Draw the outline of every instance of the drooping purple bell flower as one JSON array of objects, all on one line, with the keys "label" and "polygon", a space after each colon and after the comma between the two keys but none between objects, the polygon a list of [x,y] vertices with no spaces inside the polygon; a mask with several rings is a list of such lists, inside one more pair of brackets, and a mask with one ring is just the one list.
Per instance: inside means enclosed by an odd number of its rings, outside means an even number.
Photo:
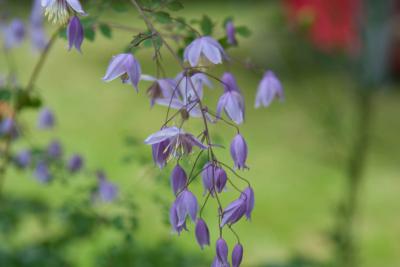
[{"label": "drooping purple bell flower", "polygon": [[152,145],[152,152],[154,162],[158,165],[161,170],[164,166],[165,166],[170,155],[171,149],[170,145],[170,141],[168,139],[157,143],[156,143]]},{"label": "drooping purple bell flower", "polygon": [[22,150],[16,155],[15,160],[15,161],[20,168],[24,168],[28,167],[31,163],[31,152],[28,150]]},{"label": "drooping purple bell flower", "polygon": [[138,92],[138,85],[141,75],[141,67],[139,63],[132,54],[120,54],[113,57],[109,64],[108,68],[104,77],[103,76],[103,80],[107,82],[111,81],[119,77],[121,78],[123,83],[130,83]]},{"label": "drooping purple bell flower", "polygon": [[10,24],[3,29],[4,44],[4,48],[6,49],[10,49],[19,46],[22,42],[24,40],[26,31],[25,32],[25,27],[22,21],[18,19],[14,19]]},{"label": "drooping purple bell flower", "polygon": [[210,192],[210,193],[213,197],[216,189],[218,193],[219,193],[223,192],[222,191],[225,187],[227,180],[227,176],[225,171],[221,168],[210,162],[208,162],[203,169],[202,174],[202,179],[205,192]]},{"label": "drooping purple bell flower", "polygon": [[50,109],[46,108],[43,108],[40,112],[38,118],[38,128],[43,129],[49,129],[55,126],[55,117],[53,113]]},{"label": "drooping purple bell flower", "polygon": [[170,209],[169,218],[170,216],[170,223],[174,231],[178,233],[179,235],[183,230],[187,230],[186,225],[186,220],[183,224],[179,224],[179,222],[176,205],[176,200],[172,205]]},{"label": "drooping purple bell flower", "polygon": [[193,222],[195,222],[197,217],[198,205],[197,199],[195,195],[191,192],[186,189],[186,190],[182,191],[180,195],[177,198],[175,202],[176,207],[176,211],[178,220],[177,227],[182,227],[185,223],[187,217],[190,217]]},{"label": "drooping purple bell flower", "polygon": [[234,162],[235,167],[239,169],[247,168],[246,163],[248,152],[247,145],[245,140],[242,136],[241,134],[237,134],[234,138],[231,143],[230,150],[231,156]]},{"label": "drooping purple bell flower", "polygon": [[43,10],[41,4],[41,0],[34,0],[30,17],[30,34],[32,45],[35,50],[41,51],[45,48],[47,43],[47,39],[43,26]]},{"label": "drooping purple bell flower", "polygon": [[244,116],[245,108],[244,100],[237,85],[236,80],[232,74],[227,72],[223,75],[222,79],[224,87],[224,94],[220,98],[218,102],[216,116],[221,117],[222,110],[224,109],[229,118],[237,124],[241,124],[244,120]]},{"label": "drooping purple bell flower", "polygon": [[243,246],[239,243],[237,244],[236,244],[232,252],[232,267],[239,267],[242,261],[243,255]]},{"label": "drooping purple bell flower", "polygon": [[114,184],[108,181],[104,173],[100,171],[98,173],[97,171],[98,187],[98,194],[101,200],[105,202],[112,202],[118,195],[118,187]]},{"label": "drooping purple bell flower", "polygon": [[86,15],[81,5],[79,0],[42,0],[42,6],[45,10],[45,14],[48,18],[48,19],[54,23],[58,23],[63,25],[67,24],[70,17],[76,13],[82,15]]},{"label": "drooping purple bell flower", "polygon": [[242,194],[240,197],[229,204],[224,210],[222,214],[221,225],[219,226],[223,227],[226,223],[230,225],[235,223],[238,221],[245,215],[246,211],[246,199],[245,199]]},{"label": "drooping purple bell flower", "polygon": [[183,168],[178,164],[177,164],[173,170],[171,176],[171,186],[175,195],[182,191],[185,187],[187,183],[187,176]]},{"label": "drooping purple bell flower", "polygon": [[251,219],[251,214],[254,208],[255,201],[254,196],[254,192],[252,188],[251,187],[247,187],[242,193],[243,197],[245,198],[246,204],[246,215],[247,219]]},{"label": "drooping purple bell flower", "polygon": [[228,248],[227,244],[225,240],[221,238],[219,238],[216,243],[216,253],[217,259],[220,263],[225,264],[223,263],[228,263]]},{"label": "drooping purple bell flower", "polygon": [[198,98],[203,99],[203,89],[204,85],[209,88],[213,88],[213,83],[209,80],[208,76],[203,73],[195,73],[189,77],[185,76],[184,72],[180,72],[175,79],[176,83],[180,82],[179,83],[179,93],[184,103],[186,103],[197,100]]},{"label": "drooping purple bell flower", "polygon": [[50,181],[51,179],[52,178],[47,165],[45,162],[39,162],[37,165],[35,170],[34,175],[38,181],[42,183],[46,183]]},{"label": "drooping purple bell flower", "polygon": [[69,52],[74,46],[80,53],[81,51],[81,46],[84,39],[84,30],[80,20],[77,16],[73,16],[70,20],[67,29],[67,37],[69,45]]},{"label": "drooping purple bell flower", "polygon": [[74,173],[78,172],[82,168],[84,164],[84,160],[83,159],[80,155],[76,154],[75,154],[71,156],[68,161],[67,167],[69,171],[69,172]]},{"label": "drooping purple bell flower", "polygon": [[201,248],[202,250],[207,244],[209,247],[210,243],[210,237],[209,230],[207,225],[203,219],[199,218],[196,223],[195,232],[196,237],[197,241]]},{"label": "drooping purple bell flower", "polygon": [[267,107],[270,105],[275,98],[279,98],[282,102],[284,98],[284,94],[282,85],[280,81],[275,74],[271,71],[267,71],[265,74],[258,87],[257,95],[256,96],[255,107],[258,108],[262,106]]},{"label": "drooping purple bell flower", "polygon": [[155,105],[156,100],[161,99],[166,99],[170,100],[172,98],[177,98],[178,94],[175,89],[176,88],[176,84],[174,79],[165,78],[163,79],[158,79],[149,75],[141,75],[141,80],[150,81],[152,82],[151,86],[148,88],[147,93],[151,101],[151,107]]},{"label": "drooping purple bell flower", "polygon": [[191,153],[193,146],[197,146],[201,149],[207,149],[207,147],[201,143],[198,139],[195,138],[192,134],[186,133],[181,129],[176,127],[167,127],[149,136],[144,142],[149,145],[153,145],[158,144],[166,140],[170,141],[169,142],[169,146],[171,149],[171,154],[176,157],[177,157]]},{"label": "drooping purple bell flower", "polygon": [[200,65],[204,62],[206,66],[210,63],[215,64],[221,64],[224,59],[228,59],[223,48],[216,40],[209,36],[204,36],[196,39],[190,44],[185,48],[184,55],[184,60],[189,62],[189,64],[193,67]]},{"label": "drooping purple bell flower", "polygon": [[61,144],[58,140],[53,140],[49,145],[47,149],[47,153],[50,158],[55,159],[60,159],[62,155],[63,151]]},{"label": "drooping purple bell flower", "polygon": [[231,20],[227,22],[225,26],[226,30],[227,40],[230,45],[234,45],[235,46],[237,45],[236,34],[236,30],[234,25],[232,21]]}]

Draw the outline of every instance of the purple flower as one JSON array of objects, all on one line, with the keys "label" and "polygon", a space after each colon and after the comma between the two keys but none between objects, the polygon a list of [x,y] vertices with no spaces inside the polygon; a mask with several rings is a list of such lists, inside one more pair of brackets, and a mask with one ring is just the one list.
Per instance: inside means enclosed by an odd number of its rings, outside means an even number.
[{"label": "purple flower", "polygon": [[210,245],[210,238],[209,229],[208,229],[207,225],[203,219],[199,218],[196,223],[195,232],[196,237],[197,241],[201,248],[202,250],[206,245]]},{"label": "purple flower", "polygon": [[244,111],[245,109],[244,100],[237,85],[236,81],[233,75],[227,72],[223,75],[222,79],[224,86],[224,94],[220,98],[217,107],[217,117],[221,117],[222,109],[224,109],[229,118],[237,124],[243,123],[244,119]]},{"label": "purple flower", "polygon": [[232,252],[232,267],[239,267],[242,261],[243,255],[243,248],[241,244],[239,243],[237,244],[236,244]]},{"label": "purple flower", "polygon": [[232,21],[228,21],[226,24],[226,32],[228,43],[231,45],[237,45],[237,41],[235,36],[236,32],[234,25]]},{"label": "purple flower", "polygon": [[48,168],[47,164],[44,162],[39,162],[37,165],[35,170],[34,175],[38,181],[42,183],[46,183],[50,181],[51,177],[51,175]]},{"label": "purple flower", "polygon": [[178,219],[177,224],[176,223],[177,228],[185,226],[184,225],[187,217],[190,217],[193,222],[195,222],[197,217],[198,205],[197,199],[196,198],[194,194],[186,189],[186,190],[182,191],[180,195],[176,198],[175,202],[176,214]]},{"label": "purple flower", "polygon": [[84,162],[82,157],[80,155],[76,154],[74,155],[72,155],[69,160],[67,166],[68,170],[72,173],[78,172],[83,166]]},{"label": "purple flower", "polygon": [[221,224],[220,226],[222,227],[226,224],[230,225],[235,223],[238,221],[245,215],[246,211],[247,205],[245,197],[243,197],[243,193],[238,199],[230,203],[224,210],[222,215]]},{"label": "purple flower", "polygon": [[179,92],[181,97],[185,103],[198,100],[198,98],[203,99],[203,86],[205,85],[209,88],[213,88],[213,85],[206,75],[203,73],[196,73],[192,75],[189,77],[185,76],[183,72],[179,73],[175,79],[176,83],[180,82],[179,83]]},{"label": "purple flower", "polygon": [[53,113],[50,109],[46,108],[44,108],[40,111],[38,119],[38,128],[43,129],[47,129],[52,128],[55,124],[55,117]]},{"label": "purple flower", "polygon": [[164,166],[165,166],[171,151],[170,145],[170,141],[168,139],[152,145],[152,153],[154,162],[158,165],[161,170]]},{"label": "purple flower", "polygon": [[42,0],[42,6],[45,10],[45,14],[48,18],[48,19],[54,23],[57,23],[65,25],[73,14],[77,13],[81,15],[85,15],[85,13],[79,1],[80,0]]},{"label": "purple flower", "polygon": [[195,67],[201,64],[201,60],[208,65],[210,61],[213,64],[221,64],[223,60],[227,58],[223,48],[216,40],[209,36],[203,36],[205,37],[200,37],[196,39],[190,44],[186,48],[184,52],[184,60],[189,62],[192,67]]},{"label": "purple flower", "polygon": [[208,162],[203,169],[202,174],[203,185],[205,189],[206,192],[210,192],[213,197],[214,193],[215,189],[216,189],[218,193],[221,193],[224,188],[225,188],[227,180],[227,175],[225,171],[221,168],[217,166],[212,163]]},{"label": "purple flower", "polygon": [[31,162],[31,152],[28,150],[21,150],[16,156],[15,160],[18,166],[22,168],[25,168],[29,166]]},{"label": "purple flower", "polygon": [[173,170],[171,176],[171,186],[175,195],[177,194],[185,188],[187,181],[187,176],[183,168],[182,168],[178,163]]},{"label": "purple flower", "polygon": [[247,187],[242,193],[242,195],[246,202],[246,215],[247,219],[251,219],[251,214],[254,208],[255,201],[254,196],[254,192],[252,188],[251,187]]},{"label": "purple flower", "polygon": [[12,118],[6,117],[8,118],[4,118],[0,123],[0,134],[5,135],[12,134],[16,131],[16,127],[15,122]]},{"label": "purple flower", "polygon": [[228,262],[228,248],[227,244],[225,240],[221,238],[219,238],[216,243],[216,257],[218,261],[222,264],[227,264]]},{"label": "purple flower", "polygon": [[47,42],[47,38],[45,32],[43,28],[43,10],[41,4],[41,0],[34,0],[34,2],[32,8],[30,19],[30,35],[32,44],[34,49],[41,51],[46,47]]},{"label": "purple flower", "polygon": [[186,220],[183,224],[179,224],[179,222],[176,205],[176,200],[172,205],[170,209],[170,214],[169,214],[171,226],[172,226],[173,230],[179,234],[184,230],[187,230],[186,225]]},{"label": "purple flower", "polygon": [[255,107],[258,108],[261,106],[268,107],[274,99],[274,98],[278,98],[282,101],[284,99],[284,95],[283,88],[281,83],[274,73],[271,71],[267,71],[265,74],[258,87],[257,95],[256,96]]},{"label": "purple flower", "polygon": [[132,54],[120,54],[113,57],[109,64],[108,68],[104,77],[103,76],[103,80],[107,82],[111,81],[119,77],[121,77],[123,83],[131,83],[138,92],[138,85],[141,75],[141,68],[139,63]]},{"label": "purple flower", "polygon": [[161,79],[157,79],[151,76],[147,75],[142,75],[141,78],[142,80],[151,81],[153,82],[151,86],[148,88],[147,93],[151,100],[151,105],[152,107],[155,103],[157,99],[168,99],[168,101],[171,97],[175,97],[174,98],[178,96],[176,92],[174,93],[176,86],[174,79],[167,79],[169,78]]},{"label": "purple flower", "polygon": [[99,171],[98,173],[97,171],[98,185],[98,194],[101,200],[105,202],[110,202],[114,200],[118,195],[118,187],[112,183],[108,181],[107,180],[105,175],[103,172]]},{"label": "purple flower", "polygon": [[4,45],[5,49],[10,49],[16,47],[21,44],[25,37],[25,27],[22,21],[18,19],[14,19],[10,24],[3,29],[4,41]]},{"label": "purple flower", "polygon": [[227,262],[223,263],[219,261],[217,257],[215,257],[213,262],[211,266],[212,267],[230,267],[230,266],[229,262]]},{"label": "purple flower", "polygon": [[246,163],[248,151],[246,142],[242,136],[241,134],[237,134],[234,138],[231,143],[230,150],[231,156],[234,162],[235,167],[239,169],[247,168]]},{"label": "purple flower", "polygon": [[71,50],[73,46],[74,47],[80,52],[81,52],[81,47],[84,37],[84,30],[79,18],[75,16],[71,18],[67,28],[67,36],[69,44],[69,50]]},{"label": "purple flower", "polygon": [[55,140],[53,140],[49,145],[47,149],[47,153],[49,157],[53,159],[57,159],[61,158],[63,152],[62,147],[59,141]]},{"label": "purple flower", "polygon": [[193,135],[186,133],[181,129],[176,127],[167,127],[149,136],[144,142],[149,145],[153,145],[158,144],[167,140],[169,141],[168,147],[171,148],[171,152],[173,156],[177,157],[191,153],[193,146],[196,146],[202,149],[206,149],[208,148],[204,145],[197,139]]}]

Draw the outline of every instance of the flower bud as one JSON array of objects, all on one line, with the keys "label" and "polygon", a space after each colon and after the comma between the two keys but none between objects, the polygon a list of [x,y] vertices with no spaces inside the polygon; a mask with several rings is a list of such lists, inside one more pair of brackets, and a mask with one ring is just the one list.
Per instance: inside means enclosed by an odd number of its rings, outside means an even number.
[{"label": "flower bud", "polygon": [[71,50],[73,46],[74,47],[80,52],[81,52],[81,47],[84,37],[84,32],[83,27],[80,20],[77,16],[75,16],[70,19],[67,29],[67,35],[69,46],[69,50]]},{"label": "flower bud", "polygon": [[247,168],[246,163],[248,151],[246,142],[242,136],[243,135],[237,134],[233,140],[232,139],[230,150],[232,159],[233,159],[235,167],[239,169]]},{"label": "flower bud", "polygon": [[187,180],[187,176],[183,168],[178,164],[177,164],[173,170],[170,178],[171,180],[171,186],[175,195],[179,192],[186,186]]},{"label": "flower bud", "polygon": [[50,109],[46,108],[44,108],[40,111],[38,119],[38,128],[43,129],[48,129],[53,127],[55,123],[55,118],[53,113]]},{"label": "flower bud", "polygon": [[242,261],[243,255],[243,248],[241,244],[239,243],[237,244],[236,244],[232,252],[232,267],[239,267]]},{"label": "flower bud", "polygon": [[217,240],[216,245],[216,252],[218,261],[222,263],[226,263],[229,261],[227,260],[228,254],[228,247],[226,241],[223,239],[221,238]]},{"label": "flower bud", "polygon": [[197,241],[201,248],[202,249],[203,249],[205,245],[210,245],[210,237],[209,230],[204,220],[200,218],[196,221],[195,233]]},{"label": "flower bud", "polygon": [[254,192],[252,188],[250,187],[248,187],[243,191],[242,196],[245,200],[246,204],[246,215],[247,219],[249,219],[251,218],[251,214],[254,208]]},{"label": "flower bud", "polygon": [[68,162],[67,169],[72,173],[74,173],[78,171],[82,168],[83,164],[83,160],[82,157],[76,154],[72,156],[71,156]]}]

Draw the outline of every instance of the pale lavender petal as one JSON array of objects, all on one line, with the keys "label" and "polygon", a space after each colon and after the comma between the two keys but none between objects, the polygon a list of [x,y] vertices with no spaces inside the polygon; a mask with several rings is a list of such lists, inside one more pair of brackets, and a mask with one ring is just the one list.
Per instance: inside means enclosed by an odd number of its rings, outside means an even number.
[{"label": "pale lavender petal", "polygon": [[104,81],[111,81],[119,77],[127,72],[126,65],[127,56],[128,57],[132,55],[126,54],[120,54],[112,58],[109,65],[105,75],[103,78]]},{"label": "pale lavender petal", "polygon": [[169,128],[165,128],[151,135],[144,141],[146,144],[150,145],[162,142],[163,141],[174,136],[178,135],[182,130],[176,127],[167,127]]}]

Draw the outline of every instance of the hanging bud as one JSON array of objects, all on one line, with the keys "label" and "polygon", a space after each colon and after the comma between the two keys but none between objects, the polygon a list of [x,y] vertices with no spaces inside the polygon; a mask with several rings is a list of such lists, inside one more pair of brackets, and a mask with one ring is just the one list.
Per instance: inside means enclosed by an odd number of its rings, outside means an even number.
[{"label": "hanging bud", "polygon": [[171,186],[175,195],[184,189],[186,185],[187,181],[187,176],[183,168],[178,164],[177,164],[173,170],[170,178],[171,180]]},{"label": "hanging bud", "polygon": [[227,260],[228,254],[228,247],[226,241],[223,239],[221,238],[217,240],[216,245],[216,252],[217,258],[220,263],[226,263],[229,261]]},{"label": "hanging bud", "polygon": [[254,192],[252,188],[251,187],[247,187],[242,193],[243,199],[245,199],[246,205],[246,218],[249,219],[251,218],[251,214],[254,208]]},{"label": "hanging bud", "polygon": [[81,51],[81,47],[84,37],[84,32],[83,27],[80,20],[77,16],[75,16],[70,19],[67,29],[67,35],[69,46],[69,52],[74,46],[80,53]]},{"label": "hanging bud", "polygon": [[232,252],[232,267],[239,267],[242,261],[243,255],[243,248],[241,244],[239,243],[237,244],[236,244]]},{"label": "hanging bud", "polygon": [[246,142],[243,137],[239,134],[237,134],[233,140],[232,139],[230,150],[232,159],[233,159],[235,167],[239,169],[247,168],[246,163],[248,151]]},{"label": "hanging bud", "polygon": [[205,245],[210,245],[210,237],[209,230],[204,220],[200,218],[196,221],[195,233],[197,241],[201,248],[202,249],[203,249]]}]

